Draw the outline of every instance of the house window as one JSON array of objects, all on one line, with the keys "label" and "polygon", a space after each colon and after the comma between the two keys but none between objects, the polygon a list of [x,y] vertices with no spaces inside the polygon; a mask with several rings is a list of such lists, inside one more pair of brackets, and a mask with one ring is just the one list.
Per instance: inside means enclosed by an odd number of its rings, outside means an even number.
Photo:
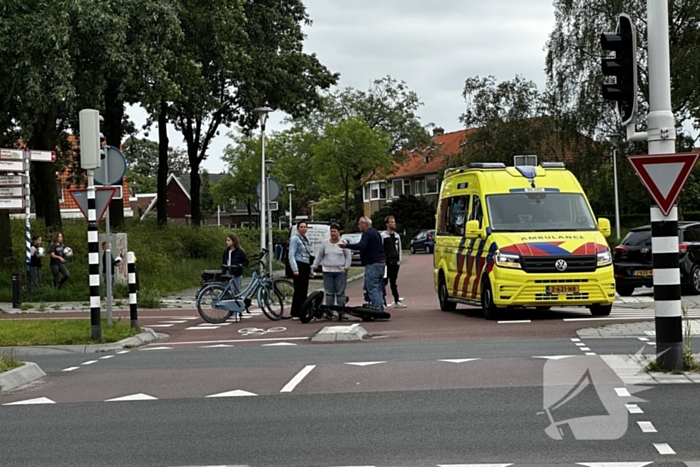
[{"label": "house window", "polygon": [[386,182],[371,182],[369,185],[370,196],[370,200],[381,200],[386,199]]},{"label": "house window", "polygon": [[64,203],[63,188],[62,183],[60,179],[56,179],[56,186],[58,198],[58,202],[60,203]]},{"label": "house window", "polygon": [[370,199],[370,186],[371,185],[367,184],[364,186],[363,193],[363,200],[364,202],[368,202]]},{"label": "house window", "polygon": [[414,185],[414,194],[416,195],[420,195],[424,194],[424,181],[425,180],[421,179],[419,180],[415,180]]},{"label": "house window", "polygon": [[393,188],[392,196],[393,198],[397,198],[403,194],[403,182],[402,178],[397,180],[392,181],[392,190]]},{"label": "house window", "polygon": [[428,194],[434,194],[438,192],[437,177],[437,175],[430,175],[425,178],[426,189],[425,193]]}]

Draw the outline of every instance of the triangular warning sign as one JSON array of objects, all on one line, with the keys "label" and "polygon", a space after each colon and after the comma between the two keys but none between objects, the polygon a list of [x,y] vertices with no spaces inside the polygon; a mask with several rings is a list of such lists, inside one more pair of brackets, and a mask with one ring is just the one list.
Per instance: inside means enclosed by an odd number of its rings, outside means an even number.
[{"label": "triangular warning sign", "polygon": [[680,193],[697,162],[700,154],[696,153],[675,153],[673,154],[639,155],[629,155],[628,159],[638,177],[662,212],[664,216],[668,215],[679,197]]},{"label": "triangular warning sign", "polygon": [[[118,188],[113,186],[101,187],[95,187],[96,220],[99,225],[102,220],[110,203]],[[88,219],[88,210],[87,189],[68,189],[69,193],[81,211],[87,221]]]}]

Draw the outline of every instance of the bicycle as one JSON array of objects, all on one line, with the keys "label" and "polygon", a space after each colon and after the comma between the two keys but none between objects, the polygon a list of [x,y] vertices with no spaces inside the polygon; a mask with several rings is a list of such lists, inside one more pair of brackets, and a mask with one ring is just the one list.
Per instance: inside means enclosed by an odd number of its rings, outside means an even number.
[{"label": "bicycle", "polygon": [[271,320],[275,321],[285,318],[285,307],[290,310],[293,293],[293,284],[285,279],[277,279],[265,272],[265,257],[268,251],[264,249],[259,254],[248,257],[251,263],[258,263],[254,269],[250,282],[242,291],[238,291],[232,276],[222,276],[222,279],[228,279],[226,285],[222,283],[212,283],[205,286],[198,292],[195,302],[199,314],[205,321],[215,324],[221,323],[227,320],[235,313],[240,320],[243,312],[247,310],[252,301],[252,297],[256,297],[258,305],[266,316]]}]

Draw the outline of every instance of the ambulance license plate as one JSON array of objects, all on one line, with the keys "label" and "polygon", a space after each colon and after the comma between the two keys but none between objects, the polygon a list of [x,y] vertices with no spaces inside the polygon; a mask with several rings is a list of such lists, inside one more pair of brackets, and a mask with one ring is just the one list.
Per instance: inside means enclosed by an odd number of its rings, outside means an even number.
[{"label": "ambulance license plate", "polygon": [[546,286],[546,293],[551,295],[560,294],[579,293],[579,285],[563,285],[561,286]]}]

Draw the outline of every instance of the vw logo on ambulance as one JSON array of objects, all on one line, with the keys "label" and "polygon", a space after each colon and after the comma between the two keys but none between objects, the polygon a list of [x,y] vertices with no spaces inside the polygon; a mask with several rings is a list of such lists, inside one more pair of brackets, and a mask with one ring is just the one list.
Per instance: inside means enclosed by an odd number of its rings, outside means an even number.
[{"label": "vw logo on ambulance", "polygon": [[562,272],[566,270],[568,266],[567,262],[565,260],[561,259],[560,259],[555,262],[555,267],[557,270]]}]

